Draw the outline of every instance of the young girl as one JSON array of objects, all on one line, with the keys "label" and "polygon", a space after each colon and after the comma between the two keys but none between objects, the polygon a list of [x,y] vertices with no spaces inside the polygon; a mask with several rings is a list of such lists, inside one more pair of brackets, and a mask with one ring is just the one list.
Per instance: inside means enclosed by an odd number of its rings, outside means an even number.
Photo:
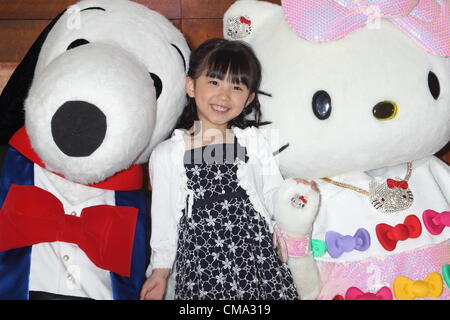
[{"label": "young girl", "polygon": [[[260,106],[256,95],[261,79],[260,65],[252,50],[244,43],[219,39],[212,39],[204,43],[192,52],[186,85],[186,90],[189,100],[171,138],[156,147],[152,154],[149,166],[153,191],[152,195],[151,274],[144,284],[141,293],[141,299],[162,299],[166,289],[168,276],[173,267],[176,273],[175,299],[297,299],[297,294],[288,266],[280,262],[272,246],[272,197],[283,181],[266,141],[257,129],[260,119]],[[246,118],[252,113],[252,121]]]}]

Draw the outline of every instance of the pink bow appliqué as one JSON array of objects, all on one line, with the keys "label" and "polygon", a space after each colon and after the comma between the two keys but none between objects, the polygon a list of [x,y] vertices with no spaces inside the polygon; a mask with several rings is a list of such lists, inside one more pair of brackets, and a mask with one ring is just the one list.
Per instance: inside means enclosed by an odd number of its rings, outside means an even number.
[{"label": "pink bow appliqu\u00e9", "polygon": [[438,235],[442,233],[443,229],[450,226],[450,211],[445,211],[440,213],[433,210],[425,210],[422,215],[424,224],[427,229],[430,233],[434,235]]},{"label": "pink bow appliqu\u00e9", "polygon": [[388,19],[426,50],[433,54],[446,57],[450,55],[450,0],[326,0],[281,0],[287,22],[298,36],[307,40],[317,42],[325,42],[339,39],[379,18]]},{"label": "pink bow appliqu\u00e9", "polygon": [[393,296],[391,290],[387,287],[383,287],[376,293],[371,293],[369,292],[365,293],[358,288],[356,287],[352,287],[347,290],[345,297],[345,300],[393,300]]}]

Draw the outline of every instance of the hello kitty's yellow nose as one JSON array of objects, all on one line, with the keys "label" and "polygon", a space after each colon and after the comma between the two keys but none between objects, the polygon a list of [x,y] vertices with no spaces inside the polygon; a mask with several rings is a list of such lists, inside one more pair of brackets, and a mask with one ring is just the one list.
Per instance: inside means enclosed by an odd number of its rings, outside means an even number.
[{"label": "hello kitty's yellow nose", "polygon": [[396,103],[392,101],[383,101],[376,104],[373,108],[373,114],[376,119],[381,120],[391,120],[396,117],[396,116],[398,112],[398,107]]}]

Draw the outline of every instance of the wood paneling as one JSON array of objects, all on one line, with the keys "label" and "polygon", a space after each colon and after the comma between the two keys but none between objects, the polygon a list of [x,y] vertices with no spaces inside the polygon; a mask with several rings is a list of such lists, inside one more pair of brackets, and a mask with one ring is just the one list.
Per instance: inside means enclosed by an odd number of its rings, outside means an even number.
[{"label": "wood paneling", "polygon": [[162,14],[169,19],[179,19],[182,17],[181,14],[181,5],[179,0],[134,0],[134,1],[142,4],[153,10],[154,10]]},{"label": "wood paneling", "polygon": [[222,34],[223,24],[221,19],[181,19],[181,28],[187,40],[190,47],[194,48],[206,40],[212,38],[218,37],[222,38]]},{"label": "wood paneling", "polygon": [[449,165],[450,165],[450,149],[449,147],[449,151],[442,156],[441,159]]},{"label": "wood paneling", "polygon": [[16,62],[21,61],[24,56],[38,36],[51,20],[0,20],[0,62]]},{"label": "wood paneling", "polygon": [[0,0],[0,19],[37,19],[50,20],[52,19],[69,6],[77,2],[77,0]]},{"label": "wood paneling", "polygon": [[1,93],[8,80],[15,69],[17,65],[17,63],[0,62],[0,93]]},{"label": "wood paneling", "polygon": [[[224,13],[236,0],[181,0],[182,14],[182,19],[207,18],[211,18],[222,19]],[[281,4],[281,0],[267,0],[265,1],[274,3]]]},{"label": "wood paneling", "polygon": [[[78,2],[78,0],[0,0],[0,19],[14,19],[18,20],[27,19],[51,20],[52,19],[65,9],[71,5]],[[170,19],[177,19],[181,18],[181,6],[179,0],[133,0],[161,13]]]},{"label": "wood paneling", "polygon": [[190,0],[181,0],[182,8],[182,19],[207,18],[212,18],[221,19],[223,16],[223,14],[234,1],[235,0],[198,0],[194,1]]},{"label": "wood paneling", "polygon": [[[23,57],[42,31],[48,24],[52,20],[0,20],[0,62],[16,62],[21,61]],[[181,31],[181,19],[171,20],[171,22]]]},{"label": "wood paneling", "polygon": [[173,19],[169,20],[174,24],[174,26],[180,30],[181,31],[182,31],[182,27],[181,24],[182,20],[180,19]]}]

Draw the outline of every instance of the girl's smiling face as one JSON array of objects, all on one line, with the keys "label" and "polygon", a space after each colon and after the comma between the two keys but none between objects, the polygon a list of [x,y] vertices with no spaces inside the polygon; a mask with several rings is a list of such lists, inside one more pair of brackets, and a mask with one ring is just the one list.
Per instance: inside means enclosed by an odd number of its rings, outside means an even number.
[{"label": "girl's smiling face", "polygon": [[195,80],[190,77],[186,77],[186,91],[189,97],[194,98],[197,106],[197,115],[204,129],[208,129],[212,128],[221,130],[227,128],[228,122],[240,115],[246,106],[247,106],[253,101],[255,94],[250,92],[247,86],[242,83],[232,83],[231,78],[228,74],[223,80],[215,77],[209,76],[204,72]]}]

